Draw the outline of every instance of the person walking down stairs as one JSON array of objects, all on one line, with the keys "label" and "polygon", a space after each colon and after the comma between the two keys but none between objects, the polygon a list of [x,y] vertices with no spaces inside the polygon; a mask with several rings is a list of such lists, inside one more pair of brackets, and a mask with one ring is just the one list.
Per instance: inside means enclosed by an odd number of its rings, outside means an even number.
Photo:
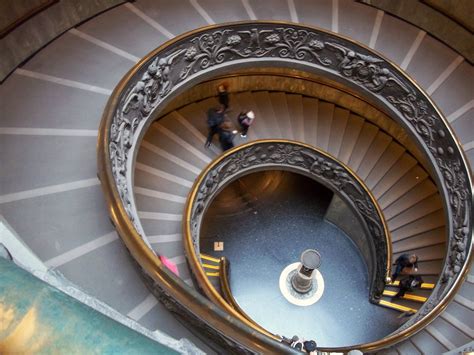
[{"label": "person walking down stairs", "polygon": [[407,291],[412,291],[416,288],[420,286],[423,282],[422,278],[420,276],[410,275],[409,276],[402,279],[399,284],[399,289],[398,293],[393,297],[398,298],[400,298],[404,296]]},{"label": "person walking down stairs", "polygon": [[225,114],[225,109],[224,105],[221,105],[217,108],[210,108],[208,111],[207,122],[209,131],[205,145],[206,148],[210,147],[212,141],[215,134],[220,134],[220,126],[224,120]]},{"label": "person walking down stairs", "polygon": [[221,124],[220,127],[219,134],[219,138],[223,152],[234,147],[234,143],[233,142],[234,136],[237,132],[234,128],[234,127],[232,123],[229,119],[225,118]]},{"label": "person walking down stairs", "polygon": [[253,111],[249,111],[245,112],[242,112],[239,114],[237,119],[241,128],[241,136],[242,138],[246,138],[248,131],[249,128],[253,122],[255,118],[255,115]]},{"label": "person walking down stairs", "polygon": [[418,259],[417,255],[413,254],[402,254],[397,258],[395,262],[396,266],[395,271],[392,275],[392,283],[397,279],[399,275],[407,275],[415,273],[418,271]]},{"label": "person walking down stairs", "polygon": [[228,110],[229,106],[229,97],[227,89],[227,84],[223,83],[218,86],[218,98],[219,104],[223,105],[224,106],[224,110]]}]

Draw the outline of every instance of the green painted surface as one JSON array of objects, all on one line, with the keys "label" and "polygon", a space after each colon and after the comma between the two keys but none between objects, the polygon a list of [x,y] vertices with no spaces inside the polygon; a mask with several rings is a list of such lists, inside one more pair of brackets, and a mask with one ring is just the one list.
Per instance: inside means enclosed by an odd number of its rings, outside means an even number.
[{"label": "green painted surface", "polygon": [[0,258],[0,353],[19,352],[24,351],[47,354],[54,353],[81,354],[177,354],[177,352],[138,333],[68,296],[40,280],[7,260]]}]

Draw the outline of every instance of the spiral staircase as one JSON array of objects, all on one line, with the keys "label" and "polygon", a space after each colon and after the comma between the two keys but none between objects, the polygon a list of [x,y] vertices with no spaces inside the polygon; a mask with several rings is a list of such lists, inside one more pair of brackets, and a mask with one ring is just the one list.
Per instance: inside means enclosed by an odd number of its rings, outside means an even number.
[{"label": "spiral staircase", "polygon": [[[97,130],[108,98],[121,78],[147,53],[179,34],[204,26],[234,21],[265,20],[291,21],[315,26],[344,35],[377,51],[398,65],[426,91],[448,120],[470,163],[474,160],[473,89],[474,70],[465,59],[429,34],[389,14],[363,4],[340,0],[326,1],[283,0],[264,1],[248,0],[234,1],[194,0],[177,2],[141,0],[117,6],[64,33],[16,69],[0,86],[1,110],[0,136],[1,158],[0,213],[34,253],[49,267],[54,268],[86,292],[150,329],[158,329],[176,338],[189,338],[206,353],[219,352],[175,319],[147,289],[109,219],[109,208],[104,200],[97,177],[96,154]],[[402,253],[413,252],[420,256],[420,271],[426,283],[436,283],[444,266],[447,249],[443,203],[429,168],[414,146],[406,147],[402,136],[379,122],[329,100],[282,90],[244,90],[231,92],[232,115],[251,107],[258,117],[246,140],[237,138],[235,144],[266,138],[279,138],[301,141],[326,151],[348,166],[371,190],[383,213],[392,240],[393,260]],[[218,146],[204,147],[207,130],[205,118],[207,109],[217,104],[215,96],[211,93],[170,110],[149,127],[138,150],[134,170],[133,193],[140,223],[151,247],[177,265],[181,279],[193,286],[184,254],[182,227],[186,199],[198,174],[221,152]],[[471,271],[447,308],[423,330],[388,349],[379,350],[384,354],[441,354],[466,345],[473,339],[473,276]],[[388,286],[381,302],[416,309],[430,294],[431,288],[427,286],[412,297],[395,301],[390,296],[395,288]]]}]

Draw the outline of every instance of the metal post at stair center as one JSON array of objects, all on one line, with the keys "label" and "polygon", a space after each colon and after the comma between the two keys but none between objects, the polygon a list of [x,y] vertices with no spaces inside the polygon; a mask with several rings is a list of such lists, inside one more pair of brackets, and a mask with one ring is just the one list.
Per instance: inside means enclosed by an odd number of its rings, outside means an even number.
[{"label": "metal post at stair center", "polygon": [[293,276],[291,280],[291,284],[294,290],[300,293],[307,293],[312,289],[313,285],[313,271],[319,267],[321,263],[321,257],[320,253],[316,250],[312,249],[307,249],[302,253],[300,261],[301,263],[297,272]]}]

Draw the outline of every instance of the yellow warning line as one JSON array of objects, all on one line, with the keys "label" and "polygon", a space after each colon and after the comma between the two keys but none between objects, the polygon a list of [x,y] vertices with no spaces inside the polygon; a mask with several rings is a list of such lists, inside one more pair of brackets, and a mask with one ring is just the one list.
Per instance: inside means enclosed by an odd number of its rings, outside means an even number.
[{"label": "yellow warning line", "polygon": [[404,312],[414,312],[414,313],[418,310],[411,308],[407,307],[397,304],[389,302],[384,300],[380,300],[379,303],[381,305]]},{"label": "yellow warning line", "polygon": [[217,265],[212,265],[203,263],[202,266],[205,268],[219,270],[219,266]]},{"label": "yellow warning line", "polygon": [[[428,299],[426,297],[414,295],[415,294],[406,294],[400,299],[405,299],[420,302],[424,302]],[[398,292],[395,291],[385,290],[383,292],[384,297],[385,296],[395,296]]]},{"label": "yellow warning line", "polygon": [[[425,289],[432,289],[436,286],[434,284],[430,283],[422,283],[420,286],[420,288]],[[399,286],[400,281],[398,280],[397,280],[392,283],[388,283],[387,286]]]},{"label": "yellow warning line", "polygon": [[203,254],[201,254],[201,258],[206,260],[213,261],[219,263],[220,261],[219,259]]},{"label": "yellow warning line", "polygon": [[206,272],[207,277],[208,276],[215,277],[219,277],[219,272]]}]

